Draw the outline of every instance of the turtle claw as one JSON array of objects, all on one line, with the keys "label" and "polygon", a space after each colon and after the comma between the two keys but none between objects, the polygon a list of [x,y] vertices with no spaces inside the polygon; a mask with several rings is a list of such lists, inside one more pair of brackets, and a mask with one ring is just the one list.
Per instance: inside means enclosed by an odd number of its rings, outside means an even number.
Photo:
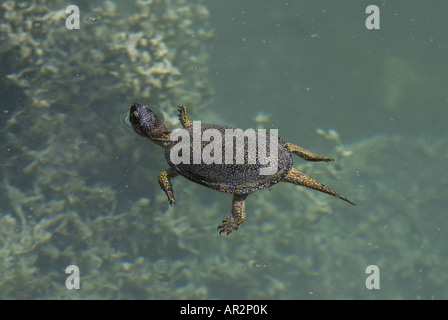
[{"label": "turtle claw", "polygon": [[168,201],[170,205],[174,205],[175,204],[175,200],[172,190],[169,190],[167,193]]},{"label": "turtle claw", "polygon": [[219,233],[226,233],[226,235],[229,235],[232,231],[236,231],[239,227],[241,225],[238,225],[230,216],[229,218],[222,221],[222,224],[216,229],[219,229]]}]

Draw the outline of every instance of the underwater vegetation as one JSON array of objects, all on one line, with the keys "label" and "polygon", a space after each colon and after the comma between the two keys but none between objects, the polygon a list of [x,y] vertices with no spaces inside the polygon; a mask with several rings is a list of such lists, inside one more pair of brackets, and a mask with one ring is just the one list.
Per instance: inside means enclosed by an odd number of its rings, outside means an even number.
[{"label": "underwater vegetation", "polygon": [[212,37],[213,33],[208,26],[209,13],[206,7],[197,1],[184,1],[138,0],[133,3],[128,3],[129,9],[119,8],[114,1],[91,1],[80,8],[81,21],[80,30],[69,30],[65,27],[66,11],[66,1],[44,0],[36,2],[27,1],[28,6],[19,6],[16,1],[3,1],[1,7],[1,15],[0,33],[2,41],[0,52],[5,57],[12,57],[13,71],[7,77],[16,85],[23,88],[24,92],[32,101],[32,105],[39,108],[47,108],[55,104],[70,107],[75,107],[87,117],[91,106],[111,96],[120,101],[130,97],[158,105],[161,110],[176,104],[186,96],[189,103],[196,106],[201,105],[210,93],[205,83],[204,75],[207,70],[205,66],[208,56],[203,47],[204,42]]},{"label": "underwater vegetation", "polygon": [[[105,1],[80,2],[81,25],[79,30],[68,30],[65,26],[67,1],[44,0],[39,1],[3,1],[0,7],[0,52],[2,64],[7,73],[5,82],[11,90],[8,104],[1,106],[6,120],[2,122],[1,133],[2,154],[1,191],[0,290],[1,298],[56,298],[66,296],[67,289],[60,291],[53,289],[54,277],[64,279],[65,265],[87,262],[85,272],[91,278],[105,261],[104,255],[117,258],[124,256],[114,246],[92,238],[107,232],[103,221],[118,214],[117,196],[122,190],[116,186],[120,177],[110,173],[122,170],[109,165],[119,160],[129,163],[143,161],[138,152],[133,152],[127,139],[126,130],[120,126],[121,111],[128,106],[128,99],[139,99],[155,105],[168,119],[175,111],[171,106],[179,103],[192,104],[192,111],[208,106],[212,92],[206,81],[208,55],[204,48],[206,41],[214,35],[209,26],[209,13],[206,7],[198,1],[137,1],[127,4]],[[100,229],[91,226],[99,218]],[[130,175],[138,175],[140,170],[136,170]],[[146,203],[137,199],[136,203]]]}]

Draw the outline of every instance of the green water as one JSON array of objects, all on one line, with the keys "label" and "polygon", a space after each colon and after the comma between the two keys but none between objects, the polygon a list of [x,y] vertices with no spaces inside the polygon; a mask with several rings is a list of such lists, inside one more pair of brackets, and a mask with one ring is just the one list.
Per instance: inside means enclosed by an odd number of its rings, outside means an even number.
[{"label": "green water", "polygon": [[[448,263],[448,209],[446,169],[448,144],[446,121],[448,114],[447,73],[448,40],[445,1],[379,1],[380,30],[368,30],[365,25],[367,4],[356,1],[196,1],[78,2],[81,13],[81,30],[67,30],[64,26],[66,1],[51,0],[19,9],[13,0],[4,2],[0,11],[0,53],[1,57],[0,164],[0,299],[447,299]],[[194,120],[211,121],[246,128],[278,129],[280,137],[318,154],[336,158],[334,163],[308,163],[295,156],[295,166],[356,203],[356,207],[316,191],[283,183],[248,196],[246,203],[247,220],[229,236],[220,235],[216,228],[230,212],[232,196],[199,186],[179,176],[172,181],[177,204],[170,206],[156,179],[160,172],[168,167],[162,149],[133,133],[126,123],[126,113],[133,102],[150,105],[166,116],[167,125],[173,128],[177,105],[186,104]],[[65,268],[75,264],[81,272],[79,289],[67,290]],[[366,289],[367,266],[378,266],[380,289]]]}]

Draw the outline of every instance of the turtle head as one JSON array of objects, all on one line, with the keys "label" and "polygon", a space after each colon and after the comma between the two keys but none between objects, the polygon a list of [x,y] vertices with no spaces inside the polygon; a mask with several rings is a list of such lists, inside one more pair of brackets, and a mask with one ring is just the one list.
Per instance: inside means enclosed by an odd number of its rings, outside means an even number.
[{"label": "turtle head", "polygon": [[135,132],[140,135],[151,140],[153,142],[162,147],[166,147],[166,146],[170,139],[171,130],[167,129],[163,123],[160,120],[157,115],[146,106],[141,105],[135,102],[130,109],[130,117],[129,117],[131,125]]}]

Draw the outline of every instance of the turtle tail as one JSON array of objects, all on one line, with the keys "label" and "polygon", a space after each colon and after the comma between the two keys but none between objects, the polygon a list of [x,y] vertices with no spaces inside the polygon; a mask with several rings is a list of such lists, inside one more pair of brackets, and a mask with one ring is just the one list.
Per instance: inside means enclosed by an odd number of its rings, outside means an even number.
[{"label": "turtle tail", "polygon": [[303,186],[323,192],[343,200],[353,205],[356,204],[345,197],[337,193],[316,180],[312,178],[300,171],[294,168],[292,168],[288,175],[283,181]]}]

